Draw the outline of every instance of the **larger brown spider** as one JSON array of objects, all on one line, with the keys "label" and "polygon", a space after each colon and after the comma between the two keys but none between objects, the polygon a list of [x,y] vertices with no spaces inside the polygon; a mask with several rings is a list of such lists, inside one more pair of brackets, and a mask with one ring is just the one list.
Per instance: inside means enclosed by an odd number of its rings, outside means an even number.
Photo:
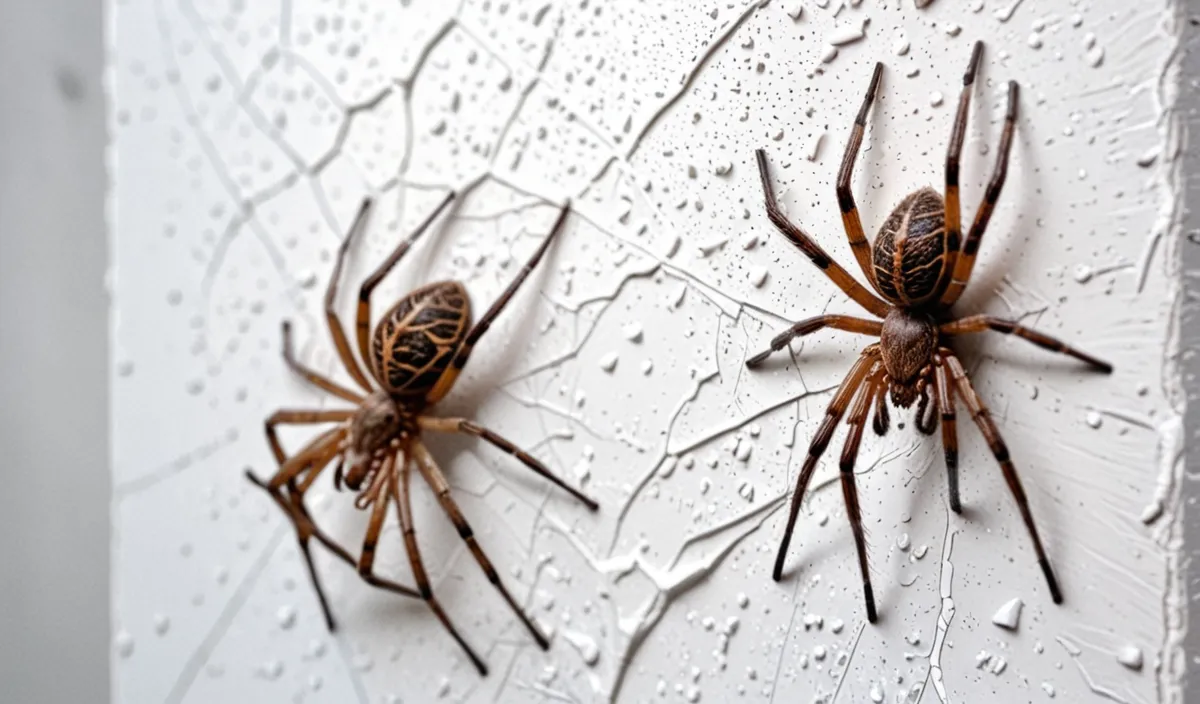
[{"label": "larger brown spider", "polygon": [[[460,635],[433,594],[417,545],[409,492],[410,465],[414,462],[485,574],[544,650],[549,642],[517,604],[475,538],[471,528],[452,497],[449,484],[420,439],[422,431],[471,434],[493,444],[595,510],[598,504],[552,474],[542,463],[492,431],[464,418],[438,418],[426,413],[447,394],[467,362],[473,348],[536,265],[565,224],[570,204],[563,206],[552,230],[507,288],[473,327],[468,294],[459,281],[434,282],[410,293],[390,308],[370,335],[370,296],[373,289],[455,197],[453,191],[423,223],[365,280],[360,289],[356,323],[358,351],[372,378],[368,379],[357,364],[333,305],[347,250],[366,222],[371,200],[365,199],[339,251],[325,297],[325,316],[341,362],[367,396],[346,388],[300,363],[293,354],[289,323],[283,323],[283,357],[289,366],[314,385],[357,406],[351,410],[278,410],[265,421],[266,436],[280,468],[265,482],[247,471],[250,480],[268,492],[291,519],[329,630],[337,628],[312,560],[308,541],[314,537],[340,559],[354,567],[368,584],[403,595],[422,598],[483,675],[488,674],[485,664]],[[315,524],[302,499],[317,478],[337,458],[334,484],[358,492],[354,506],[371,511],[361,555],[356,559]],[[406,549],[417,589],[374,575],[375,550],[389,505],[396,504]],[[278,425],[335,423],[296,454],[287,458],[275,433]]]},{"label": "larger brown spider", "polygon": [[756,153],[770,221],[845,293],[883,322],[840,315],[822,315],[797,322],[772,340],[770,348],[746,362],[752,368],[796,338],[827,327],[881,338],[865,348],[835,394],[814,437],[793,492],[787,524],[774,566],[773,579],[779,581],[802,499],[819,459],[851,402],[848,433],[840,460],[841,487],[857,550],[868,619],[875,623],[877,616],[869,574],[862,520],[853,469],[867,417],[874,402],[873,430],[880,436],[888,432],[887,392],[896,406],[908,409],[917,399],[916,426],[927,435],[937,428],[937,416],[929,409],[932,402],[940,413],[951,509],[961,514],[957,472],[956,397],[963,399],[998,463],[1031,537],[1054,603],[1062,603],[1062,595],[1035,526],[1024,489],[990,412],[980,399],[946,337],[989,330],[1016,335],[1046,349],[1074,357],[1107,374],[1111,365],[1053,338],[1010,321],[979,314],[955,320],[949,312],[968,284],[981,239],[1004,184],[1018,106],[1018,84],[1009,82],[1007,112],[995,169],[976,217],[960,250],[959,166],[973,82],[981,57],[982,43],[975,44],[964,79],[946,162],[945,199],[929,186],[909,195],[893,210],[871,245],[866,239],[851,189],[853,166],[863,138],[866,116],[875,98],[884,65],[877,63],[865,99],[856,118],[838,175],[837,194],[846,235],[864,275],[885,302],[858,283],[813,240],[782,213],[771,188],[766,157],[761,149]]}]

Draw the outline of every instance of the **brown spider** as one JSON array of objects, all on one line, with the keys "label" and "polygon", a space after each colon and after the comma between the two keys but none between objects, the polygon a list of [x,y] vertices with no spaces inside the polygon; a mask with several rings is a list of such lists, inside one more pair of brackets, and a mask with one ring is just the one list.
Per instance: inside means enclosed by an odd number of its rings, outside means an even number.
[{"label": "brown spider", "polygon": [[884,65],[878,63],[852,131],[838,175],[837,194],[845,231],[863,273],[884,302],[857,282],[810,237],[781,213],[771,188],[765,152],[756,151],[769,220],[845,293],[883,322],[840,315],[822,315],[797,322],[772,340],[770,348],[746,362],[752,368],[796,338],[827,327],[881,338],[866,348],[837,390],[814,437],[793,492],[787,524],[774,567],[773,578],[779,581],[804,492],[837,424],[851,404],[848,433],[840,460],[841,487],[857,550],[868,618],[873,623],[877,618],[853,467],[872,402],[875,408],[873,430],[883,436],[890,426],[885,396],[902,409],[919,400],[915,424],[922,433],[931,435],[938,425],[930,403],[940,412],[951,509],[961,514],[958,484],[955,397],[962,398],[987,442],[1018,505],[1054,602],[1062,603],[1062,595],[1035,526],[1028,501],[1005,444],[989,412],[977,394],[946,337],[989,330],[1016,335],[1046,349],[1074,357],[1107,374],[1111,365],[1051,337],[1006,320],[978,314],[955,320],[949,311],[968,283],[981,240],[1005,180],[1018,104],[1018,84],[1009,82],[1007,111],[996,166],[974,221],[960,250],[959,166],[973,82],[981,57],[982,43],[975,44],[966,73],[946,159],[945,199],[929,186],[909,195],[892,211],[871,246],[866,239],[851,189],[852,169],[863,138],[866,116],[875,98]]},{"label": "brown spider", "polygon": [[[469,298],[461,283],[454,281],[431,283],[408,294],[390,309],[370,335],[370,293],[455,197],[453,191],[423,223],[365,280],[360,289],[356,323],[358,350],[375,383],[365,376],[354,357],[333,305],[347,250],[365,223],[371,200],[365,199],[340,249],[325,296],[325,316],[342,364],[367,395],[348,389],[302,365],[293,354],[289,323],[283,323],[283,356],[287,365],[317,387],[358,406],[351,410],[278,410],[265,421],[266,435],[280,469],[266,482],[246,471],[250,480],[268,492],[292,522],[329,630],[337,628],[310,555],[309,540],[314,537],[356,570],[368,584],[403,595],[422,598],[483,675],[488,668],[459,634],[433,594],[417,545],[409,492],[410,465],[414,462],[483,571],[544,650],[549,642],[517,604],[473,535],[472,530],[451,495],[449,483],[420,439],[422,431],[472,434],[492,444],[596,510],[597,503],[563,482],[542,463],[492,431],[463,418],[438,418],[425,413],[447,394],[467,362],[473,348],[530,273],[566,222],[570,204],[564,205],[550,233],[508,287],[472,328]],[[337,458],[334,484],[358,492],[354,506],[371,511],[361,556],[356,559],[315,524],[302,499],[319,475]],[[417,590],[375,575],[373,569],[376,546],[390,501],[395,502]],[[289,459],[276,436],[276,425],[336,423]]]}]

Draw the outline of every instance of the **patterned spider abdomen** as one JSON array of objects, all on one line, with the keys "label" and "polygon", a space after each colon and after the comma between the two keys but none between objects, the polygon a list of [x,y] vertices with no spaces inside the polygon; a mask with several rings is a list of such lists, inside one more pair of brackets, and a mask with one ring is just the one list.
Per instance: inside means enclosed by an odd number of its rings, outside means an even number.
[{"label": "patterned spider abdomen", "polygon": [[467,292],[459,282],[450,281],[430,284],[413,291],[396,303],[377,324],[371,342],[371,361],[376,379],[387,393],[395,397],[424,397],[448,368],[455,353],[461,344],[471,321],[470,301]]},{"label": "patterned spider abdomen", "polygon": [[872,246],[874,270],[877,285],[882,294],[899,305],[910,306],[927,301],[936,293],[944,269],[948,247],[944,218],[944,204],[942,196],[932,188],[927,187],[909,195],[897,205],[879,231]]}]

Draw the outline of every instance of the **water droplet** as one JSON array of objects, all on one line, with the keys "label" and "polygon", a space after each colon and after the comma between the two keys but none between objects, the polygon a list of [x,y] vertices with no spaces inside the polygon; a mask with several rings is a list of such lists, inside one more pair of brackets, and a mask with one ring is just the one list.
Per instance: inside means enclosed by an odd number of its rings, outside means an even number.
[{"label": "water droplet", "polygon": [[939,91],[933,91],[930,95],[930,105],[933,107],[938,107],[942,105],[944,101],[944,95]]},{"label": "water droplet", "polygon": [[992,618],[992,622],[998,626],[1010,630],[1014,630],[1018,629],[1023,603],[1020,598],[1014,598],[1001,606],[995,613]]},{"label": "water droplet", "polygon": [[617,352],[609,352],[600,359],[599,364],[600,368],[605,372],[612,373],[615,369],[619,360],[619,356]]},{"label": "water droplet", "polygon": [[872,702],[876,704],[881,704],[884,700],[884,693],[880,684],[876,682],[872,682],[869,691],[869,696]]},{"label": "water droplet", "polygon": [[118,655],[122,658],[128,658],[134,653],[134,640],[132,635],[126,631],[122,630],[116,634],[114,641],[114,645]]},{"label": "water droplet", "polygon": [[591,636],[577,632],[564,630],[561,635],[579,652],[585,663],[590,667],[594,666],[599,662],[600,652],[597,643]]},{"label": "water droplet", "polygon": [[749,280],[754,287],[760,288],[764,285],[768,277],[768,271],[765,267],[758,265],[750,267],[747,274]]},{"label": "water droplet", "polygon": [[296,622],[297,613],[295,608],[290,605],[284,605],[279,608],[276,614],[278,624],[282,629],[287,630],[292,628]]},{"label": "water droplet", "polygon": [[1086,422],[1088,426],[1094,429],[1099,429],[1103,423],[1103,417],[1098,411],[1092,410],[1086,414]]},{"label": "water droplet", "polygon": [[628,340],[635,343],[643,341],[643,329],[641,324],[637,322],[631,322],[623,327],[622,332],[623,336]]},{"label": "water droplet", "polygon": [[153,617],[154,628],[156,633],[160,636],[165,635],[168,631],[170,627],[170,619],[165,615],[157,612]]},{"label": "water droplet", "polygon": [[1117,659],[1119,663],[1128,668],[1135,671],[1140,671],[1144,664],[1144,657],[1141,649],[1133,645],[1125,645],[1117,652]]},{"label": "water droplet", "polygon": [[258,669],[259,674],[265,679],[269,681],[275,681],[282,675],[284,668],[282,661],[278,660],[271,660],[262,664]]},{"label": "water droplet", "polygon": [[858,41],[864,37],[865,22],[860,22],[856,24],[850,24],[835,28],[829,36],[828,43],[834,47],[838,47]]}]

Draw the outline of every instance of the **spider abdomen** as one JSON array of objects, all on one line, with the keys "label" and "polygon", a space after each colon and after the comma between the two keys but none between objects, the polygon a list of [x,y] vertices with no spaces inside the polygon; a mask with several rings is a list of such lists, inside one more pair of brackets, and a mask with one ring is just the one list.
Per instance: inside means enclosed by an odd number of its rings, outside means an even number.
[{"label": "spider abdomen", "polygon": [[909,195],[896,206],[876,236],[872,249],[875,279],[881,294],[901,305],[913,305],[927,301],[936,294],[943,271],[949,246],[944,219],[944,203],[941,195],[933,189],[927,187]]},{"label": "spider abdomen", "polygon": [[386,392],[395,397],[424,397],[446,371],[463,340],[471,321],[470,301],[466,291],[459,282],[450,281],[430,284],[410,293],[394,305],[377,324],[371,342],[371,361],[376,378]]}]

